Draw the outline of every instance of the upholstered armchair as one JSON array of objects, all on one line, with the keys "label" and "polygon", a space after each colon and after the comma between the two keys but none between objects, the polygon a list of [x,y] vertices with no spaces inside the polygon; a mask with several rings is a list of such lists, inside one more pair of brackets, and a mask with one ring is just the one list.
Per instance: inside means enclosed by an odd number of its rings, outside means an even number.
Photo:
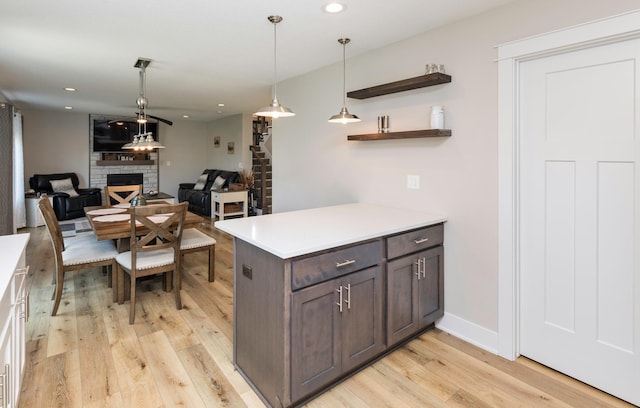
[{"label": "upholstered armchair", "polygon": [[98,206],[102,205],[102,200],[101,189],[97,188],[79,188],[79,180],[76,173],[59,173],[55,174],[36,174],[29,179],[30,187],[37,193],[45,193],[52,198],[53,208],[57,219],[60,221],[77,218],[85,216],[84,208],[88,206]]}]

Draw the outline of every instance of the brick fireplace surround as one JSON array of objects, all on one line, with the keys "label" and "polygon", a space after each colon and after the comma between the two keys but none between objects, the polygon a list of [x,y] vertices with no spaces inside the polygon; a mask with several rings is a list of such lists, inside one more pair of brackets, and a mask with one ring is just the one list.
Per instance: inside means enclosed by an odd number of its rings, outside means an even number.
[{"label": "brick fireplace surround", "polygon": [[[99,188],[103,190],[107,183],[107,174],[135,173],[143,173],[143,189],[146,194],[151,190],[159,191],[159,155],[157,151],[152,151],[149,158],[154,164],[133,165],[127,164],[127,160],[114,161],[108,165],[99,165],[98,162],[102,162],[102,153],[98,152],[93,152],[93,126],[89,126],[90,130],[89,141],[90,139],[90,157],[89,180],[90,187]],[[99,115],[90,115],[90,124],[94,118],[108,118],[110,117]]]}]

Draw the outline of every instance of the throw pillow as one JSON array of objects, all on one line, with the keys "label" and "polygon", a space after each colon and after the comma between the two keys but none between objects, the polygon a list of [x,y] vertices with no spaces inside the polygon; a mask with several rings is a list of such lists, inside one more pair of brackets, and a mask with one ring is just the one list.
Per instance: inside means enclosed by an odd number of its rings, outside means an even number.
[{"label": "throw pillow", "polygon": [[208,175],[207,173],[200,175],[198,179],[193,188],[195,190],[203,190],[205,187],[207,181]]},{"label": "throw pillow", "polygon": [[214,181],[212,188],[214,190],[218,190],[222,188],[226,180],[220,176],[217,176],[215,180]]},{"label": "throw pillow", "polygon": [[66,193],[71,197],[75,197],[79,195],[74,188],[71,179],[67,178],[68,179],[54,180],[49,180],[52,187],[53,192],[58,193]]}]

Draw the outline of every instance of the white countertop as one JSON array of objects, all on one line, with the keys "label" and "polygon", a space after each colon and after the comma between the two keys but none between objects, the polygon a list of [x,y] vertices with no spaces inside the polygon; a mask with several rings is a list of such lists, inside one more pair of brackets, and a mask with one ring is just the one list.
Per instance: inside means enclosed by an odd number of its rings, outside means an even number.
[{"label": "white countertop", "polygon": [[20,266],[21,256],[26,247],[29,240],[30,234],[26,233],[25,234],[5,235],[0,236],[0,296],[8,286],[10,282],[16,267]]},{"label": "white countertop", "polygon": [[215,222],[215,227],[281,258],[286,259],[319,251],[439,223],[446,221],[446,215],[421,212],[361,203],[334,206],[220,221]]}]

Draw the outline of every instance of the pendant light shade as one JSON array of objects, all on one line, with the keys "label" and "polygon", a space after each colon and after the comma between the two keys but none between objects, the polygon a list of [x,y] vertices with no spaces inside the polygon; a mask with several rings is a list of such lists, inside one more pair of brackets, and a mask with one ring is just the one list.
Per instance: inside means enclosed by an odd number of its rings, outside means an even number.
[{"label": "pendant light shade", "polygon": [[350,42],[350,38],[341,38],[337,41],[343,45],[343,93],[342,91],[343,99],[343,106],[339,113],[339,114],[331,116],[328,121],[332,123],[340,123],[344,124],[358,122],[362,121],[356,115],[350,114],[346,106],[346,45]]},{"label": "pendant light shade", "polygon": [[136,101],[138,108],[138,115],[136,121],[137,121],[139,130],[138,135],[135,135],[133,141],[122,146],[122,149],[135,150],[152,150],[160,148],[164,148],[166,147],[154,140],[152,133],[147,131],[146,125],[148,120],[145,110],[147,106],[148,101],[145,95],[146,91],[146,68],[152,60],[143,58],[139,58],[133,66],[139,68],[139,96]]},{"label": "pendant light shade", "polygon": [[280,104],[277,97],[277,61],[276,57],[277,45],[277,39],[276,26],[284,19],[280,16],[274,15],[276,16],[269,16],[268,19],[274,26],[274,73],[273,96],[271,104],[265,107],[259,109],[259,111],[254,114],[260,116],[276,118],[281,117],[288,117],[296,115],[291,109],[281,105]]}]

